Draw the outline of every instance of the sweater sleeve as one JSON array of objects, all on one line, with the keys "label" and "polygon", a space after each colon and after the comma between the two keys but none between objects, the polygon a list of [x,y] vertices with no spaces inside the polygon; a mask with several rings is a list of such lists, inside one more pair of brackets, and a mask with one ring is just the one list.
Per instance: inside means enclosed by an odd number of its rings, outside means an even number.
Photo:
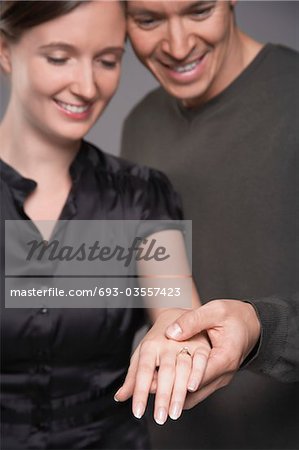
[{"label": "sweater sleeve", "polygon": [[260,320],[262,328],[261,337],[257,347],[249,356],[243,364],[242,367],[261,374],[268,375],[282,382],[299,382],[299,292],[296,293],[287,298],[275,297],[269,297],[256,299],[252,299],[248,302],[253,305]]}]

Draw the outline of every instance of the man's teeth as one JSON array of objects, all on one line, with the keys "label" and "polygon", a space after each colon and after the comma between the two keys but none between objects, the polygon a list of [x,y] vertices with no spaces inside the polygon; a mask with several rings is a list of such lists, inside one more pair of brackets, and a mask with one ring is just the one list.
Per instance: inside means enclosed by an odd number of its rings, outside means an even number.
[{"label": "man's teeth", "polygon": [[177,72],[180,73],[188,72],[193,70],[197,65],[199,62],[200,61],[195,61],[195,62],[187,64],[183,66],[174,66],[172,69]]},{"label": "man's teeth", "polygon": [[83,113],[87,111],[89,109],[90,105],[78,106],[80,105],[72,105],[58,101],[57,103],[64,109],[72,113]]}]

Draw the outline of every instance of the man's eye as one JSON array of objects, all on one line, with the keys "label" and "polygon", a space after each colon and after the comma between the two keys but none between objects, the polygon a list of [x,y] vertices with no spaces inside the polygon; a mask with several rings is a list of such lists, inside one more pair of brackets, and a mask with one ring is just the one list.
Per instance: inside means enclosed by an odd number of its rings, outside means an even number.
[{"label": "man's eye", "polygon": [[52,64],[57,65],[62,65],[66,63],[67,62],[67,58],[63,58],[53,57],[47,56],[47,61]]},{"label": "man's eye", "polygon": [[146,29],[151,29],[156,27],[160,22],[160,20],[149,16],[150,17],[135,17],[134,20],[137,25],[141,28]]},{"label": "man's eye", "polygon": [[204,20],[204,19],[209,17],[213,12],[215,8],[215,5],[207,7],[206,8],[192,11],[190,15],[193,18],[199,20]]}]

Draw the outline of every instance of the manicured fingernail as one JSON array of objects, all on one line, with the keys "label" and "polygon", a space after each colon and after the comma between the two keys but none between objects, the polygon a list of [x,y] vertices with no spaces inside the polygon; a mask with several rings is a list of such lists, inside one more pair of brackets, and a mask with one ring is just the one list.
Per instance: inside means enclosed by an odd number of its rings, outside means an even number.
[{"label": "manicured fingernail", "polygon": [[197,381],[193,380],[191,380],[188,385],[188,391],[194,392],[195,391],[196,391],[198,386],[196,385],[198,385]]},{"label": "manicured fingernail", "polygon": [[133,411],[134,416],[139,419],[143,416],[145,409],[145,407],[143,403],[142,402],[138,402],[136,406]]},{"label": "manicured fingernail", "polygon": [[171,419],[176,420],[179,418],[182,412],[182,408],[180,404],[180,403],[177,402],[173,404],[170,410],[169,415]]},{"label": "manicured fingernail", "polygon": [[160,407],[157,412],[157,415],[155,416],[155,420],[159,425],[163,425],[166,422],[167,418],[167,413],[165,408],[161,407]]},{"label": "manicured fingernail", "polygon": [[174,338],[174,339],[178,337],[182,334],[182,330],[180,326],[176,323],[167,328],[167,335],[172,338]]},{"label": "manicured fingernail", "polygon": [[114,401],[119,402],[119,399],[117,397],[120,390],[121,389],[119,389],[114,396]]}]

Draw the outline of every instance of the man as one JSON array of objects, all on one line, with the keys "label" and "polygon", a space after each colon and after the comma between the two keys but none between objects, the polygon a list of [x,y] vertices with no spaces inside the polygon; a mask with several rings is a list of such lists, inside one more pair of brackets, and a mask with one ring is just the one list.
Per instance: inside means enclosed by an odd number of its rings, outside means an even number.
[{"label": "man", "polygon": [[[228,384],[241,364],[252,371],[237,374],[230,386],[210,398],[193,411],[201,431],[194,439],[198,448],[297,448],[299,443],[298,420],[299,343],[298,308],[298,278],[296,270],[298,247],[296,213],[298,209],[298,115],[299,101],[298,82],[299,56],[295,51],[270,44],[263,46],[239,30],[234,15],[235,1],[127,1],[129,38],[139,59],[153,74],[162,86],[145,97],[134,109],[125,122],[122,146],[122,155],[139,163],[156,167],[166,173],[182,196],[186,219],[193,220],[193,271],[204,306],[194,313],[179,320],[175,327],[167,331],[169,337],[184,339],[204,329],[209,333],[213,350],[204,379],[198,390],[187,397],[186,408],[195,405],[220,387]],[[246,344],[248,335],[256,324],[257,319],[261,324],[261,334],[256,336],[256,347],[249,355]],[[280,384],[274,379],[292,383]]]}]

